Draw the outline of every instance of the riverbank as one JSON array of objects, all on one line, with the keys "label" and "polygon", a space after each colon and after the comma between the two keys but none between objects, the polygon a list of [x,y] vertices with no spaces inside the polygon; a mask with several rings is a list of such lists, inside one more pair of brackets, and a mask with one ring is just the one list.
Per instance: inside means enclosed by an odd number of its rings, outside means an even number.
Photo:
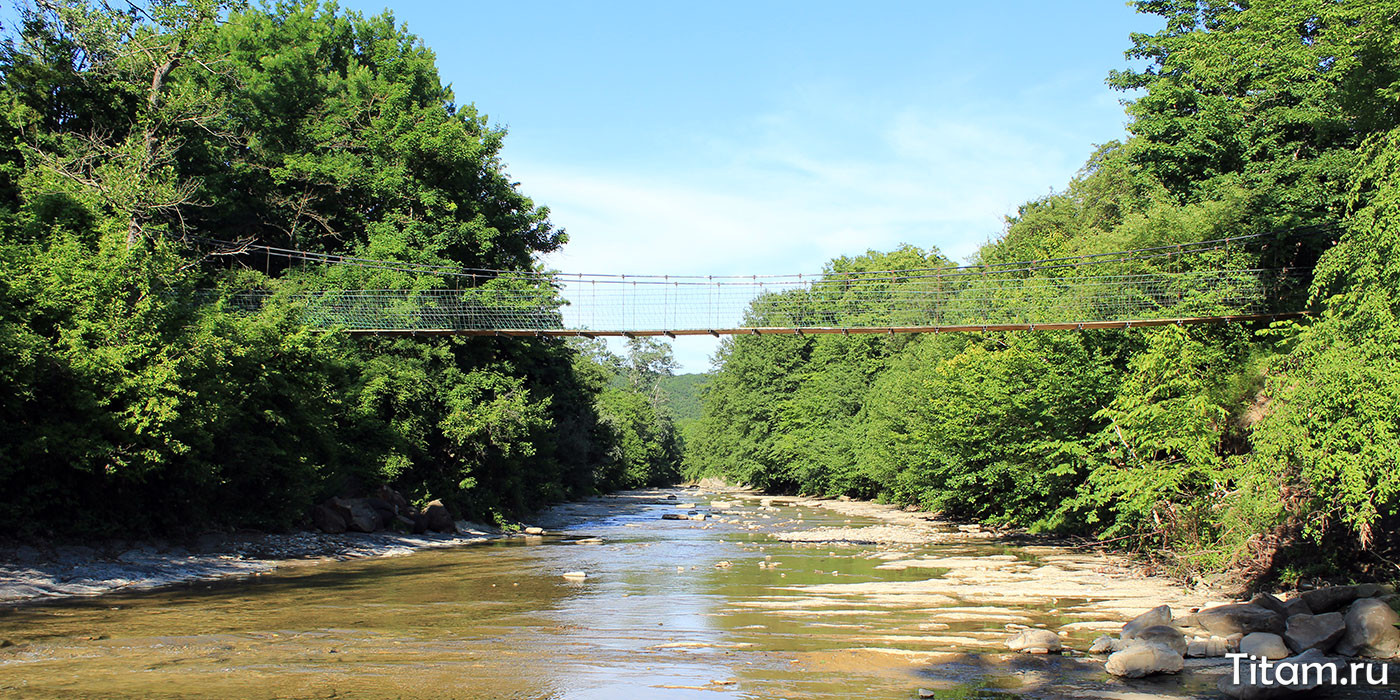
[{"label": "riverbank", "polygon": [[532,538],[525,528],[537,522],[552,528],[620,512],[655,499],[658,492],[640,491],[596,497],[558,505],[540,512],[517,532],[508,533],[494,527],[464,520],[455,522],[459,534],[405,534],[389,532],[329,534],[313,530],[282,534],[251,532],[205,535],[189,542],[178,543],[159,539],[137,541],[114,539],[84,544],[0,544],[0,607],[129,591],[141,591],[267,574],[281,568],[355,559],[402,556],[425,550],[473,545],[513,536]]},{"label": "riverbank", "polygon": [[420,550],[476,544],[504,536],[499,529],[460,520],[457,534],[423,534],[369,533],[329,534],[313,531],[279,534],[249,532],[205,535],[191,542],[109,540],[90,544],[29,544],[0,546],[0,606],[76,597],[86,597],[121,591],[138,591],[265,574],[282,567],[311,565],[339,560],[406,555]]}]

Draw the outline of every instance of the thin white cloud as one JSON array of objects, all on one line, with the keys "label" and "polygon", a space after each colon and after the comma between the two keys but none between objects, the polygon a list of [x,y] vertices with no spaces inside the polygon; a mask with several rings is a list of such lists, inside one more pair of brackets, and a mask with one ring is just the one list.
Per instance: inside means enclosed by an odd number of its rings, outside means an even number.
[{"label": "thin white cloud", "polygon": [[[963,259],[1001,231],[1005,216],[1026,200],[1063,185],[1090,151],[1089,142],[1071,154],[1056,146],[1064,137],[1052,137],[1022,119],[911,108],[877,114],[845,106],[840,114],[814,113],[811,105],[755,117],[744,134],[706,138],[704,152],[688,154],[681,163],[665,159],[625,170],[516,157],[510,170],[532,197],[551,206],[553,222],[568,229],[571,242],[545,260],[551,267],[568,272],[722,275],[815,272],[831,257],[890,249],[902,243],[938,247],[955,259]],[[686,371],[706,370],[713,343],[676,342],[675,350]]]}]

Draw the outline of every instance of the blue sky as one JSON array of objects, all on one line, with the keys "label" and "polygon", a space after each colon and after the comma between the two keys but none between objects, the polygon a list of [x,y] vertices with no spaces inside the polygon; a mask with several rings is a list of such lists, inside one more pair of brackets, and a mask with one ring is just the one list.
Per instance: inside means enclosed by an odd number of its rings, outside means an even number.
[{"label": "blue sky", "polygon": [[[1124,67],[1130,32],[1157,32],[1162,22],[1117,1],[985,3],[772,1],[728,2],[437,2],[415,0],[391,3],[395,17],[436,52],[442,78],[453,85],[459,104],[470,104],[510,131],[502,154],[511,175],[570,234],[571,241],[545,263],[564,272],[719,274],[815,273],[831,257],[893,248],[901,243],[937,248],[961,261],[1001,233],[1004,218],[1020,203],[1066,185],[1096,144],[1123,137],[1125,119],[1118,94],[1103,84],[1109,70]],[[674,352],[686,371],[705,371],[716,343],[710,338],[681,338]],[[385,0],[346,0],[341,6],[372,14],[385,10]]]},{"label": "blue sky", "polygon": [[[1103,84],[1109,70],[1124,67],[1130,32],[1154,32],[1161,22],[1112,0],[1098,2],[880,3],[818,2],[394,2],[394,15],[436,52],[442,78],[453,84],[459,103],[471,103],[509,131],[503,155],[512,176],[571,236],[566,248],[546,261],[557,270],[576,272],[719,274],[812,272],[831,257],[911,243],[963,259],[1002,231],[1003,219],[1020,203],[1066,185],[1096,144],[1123,137],[1125,119],[1118,94]],[[704,371],[715,346],[711,339],[680,338],[673,347],[685,371]],[[383,1],[353,0],[343,5],[372,14],[383,9]]]}]

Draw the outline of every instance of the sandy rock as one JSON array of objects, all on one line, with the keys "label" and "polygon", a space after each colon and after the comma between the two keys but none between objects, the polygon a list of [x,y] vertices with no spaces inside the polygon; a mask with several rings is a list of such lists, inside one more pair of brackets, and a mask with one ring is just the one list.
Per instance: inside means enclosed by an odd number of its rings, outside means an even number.
[{"label": "sandy rock", "polygon": [[1241,653],[1258,658],[1265,658],[1274,660],[1287,658],[1291,653],[1281,636],[1266,632],[1255,632],[1242,637],[1239,647]]},{"label": "sandy rock", "polygon": [[1348,610],[1345,616],[1346,632],[1335,649],[1338,653],[1349,656],[1359,655],[1380,658],[1391,658],[1400,654],[1400,615],[1386,603],[1374,598],[1365,598],[1355,602]]},{"label": "sandy rock", "polygon": [[1199,611],[1196,615],[1200,625],[1214,635],[1225,636],[1236,634],[1247,634],[1255,632],[1268,632],[1280,635],[1284,630],[1284,621],[1280,615],[1266,608],[1249,604],[1236,604],[1207,608]]},{"label": "sandy rock", "polygon": [[545,531],[542,527],[526,527],[523,532],[528,535],[543,535]]},{"label": "sandy rock", "polygon": [[1170,607],[1166,605],[1160,605],[1138,616],[1124,625],[1121,632],[1120,637],[1125,640],[1134,638],[1143,631],[1152,627],[1171,624],[1172,616]]},{"label": "sandy rock", "polygon": [[347,525],[343,517],[335,510],[326,505],[316,505],[312,511],[312,520],[316,528],[328,534],[335,534],[344,533],[347,529]]},{"label": "sandy rock", "polygon": [[1284,642],[1295,652],[1301,652],[1310,649],[1317,649],[1324,653],[1328,651],[1340,641],[1346,632],[1347,628],[1344,616],[1337,612],[1318,615],[1296,615],[1287,619]]},{"label": "sandy rock", "polygon": [[573,571],[562,574],[563,579],[574,581],[581,581],[587,578],[586,572],[580,571]]},{"label": "sandy rock", "polygon": [[1058,635],[1053,631],[1041,629],[1028,629],[1020,632],[1007,640],[1006,645],[1009,649],[1026,653],[1036,653],[1036,650],[1045,650],[1039,653],[1057,652],[1062,649],[1062,644]]},{"label": "sandy rock", "polygon": [[1174,651],[1178,654],[1184,655],[1187,651],[1187,643],[1185,637],[1180,630],[1169,625],[1156,625],[1142,630],[1129,641],[1153,644],[1157,644]]},{"label": "sandy rock", "polygon": [[[1337,668],[1337,679],[1345,676],[1344,670],[1336,666],[1341,662],[1330,660],[1321,652],[1313,648],[1303,653],[1274,664],[1267,675],[1260,670],[1252,674],[1250,666],[1253,662],[1242,660],[1239,667],[1239,683],[1235,682],[1233,669],[1223,674],[1217,683],[1217,688],[1227,696],[1241,700],[1269,700],[1277,698],[1304,697],[1321,685],[1324,679],[1331,681],[1331,672],[1323,669],[1323,665]],[[1280,680],[1291,682],[1284,685]]]},{"label": "sandy rock", "polygon": [[1188,643],[1186,656],[1190,658],[1217,658],[1224,657],[1230,650],[1230,644],[1222,637],[1212,637],[1207,639],[1194,639]]},{"label": "sandy rock", "polygon": [[1139,644],[1112,654],[1105,663],[1105,671],[1116,676],[1128,678],[1137,678],[1164,673],[1179,673],[1184,666],[1183,657],[1172,650],[1156,644]]},{"label": "sandy rock", "polygon": [[1301,593],[1299,597],[1305,601],[1314,614],[1318,614],[1341,610],[1358,598],[1358,586],[1336,586],[1316,589]]},{"label": "sandy rock", "polygon": [[433,531],[456,534],[457,530],[455,520],[440,499],[429,502],[422,512],[427,517],[428,529]]},{"label": "sandy rock", "polygon": [[1114,643],[1120,641],[1108,635],[1102,635],[1094,640],[1087,651],[1092,654],[1108,654],[1118,650],[1114,648]]}]

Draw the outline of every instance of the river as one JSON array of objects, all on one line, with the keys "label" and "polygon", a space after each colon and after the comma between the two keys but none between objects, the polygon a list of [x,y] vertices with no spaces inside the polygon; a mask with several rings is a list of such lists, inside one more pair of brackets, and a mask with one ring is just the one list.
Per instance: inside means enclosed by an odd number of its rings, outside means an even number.
[{"label": "river", "polygon": [[[156,591],[8,608],[0,617],[0,697],[49,698],[909,698],[931,693],[937,697],[1056,697],[1104,690],[1187,697],[1212,685],[1215,678],[1192,673],[1129,684],[1106,677],[1100,664],[1081,657],[1012,655],[1001,646],[1012,629],[1039,625],[1061,630],[1075,647],[1166,597],[1183,606],[1197,601],[1163,581],[1139,577],[1117,559],[1014,541],[891,509],[677,489],[631,493],[558,508],[542,518],[547,534],[404,556],[283,568],[270,575]],[[882,542],[819,541],[868,530]],[[707,514],[706,520],[663,520],[662,514]]]}]

